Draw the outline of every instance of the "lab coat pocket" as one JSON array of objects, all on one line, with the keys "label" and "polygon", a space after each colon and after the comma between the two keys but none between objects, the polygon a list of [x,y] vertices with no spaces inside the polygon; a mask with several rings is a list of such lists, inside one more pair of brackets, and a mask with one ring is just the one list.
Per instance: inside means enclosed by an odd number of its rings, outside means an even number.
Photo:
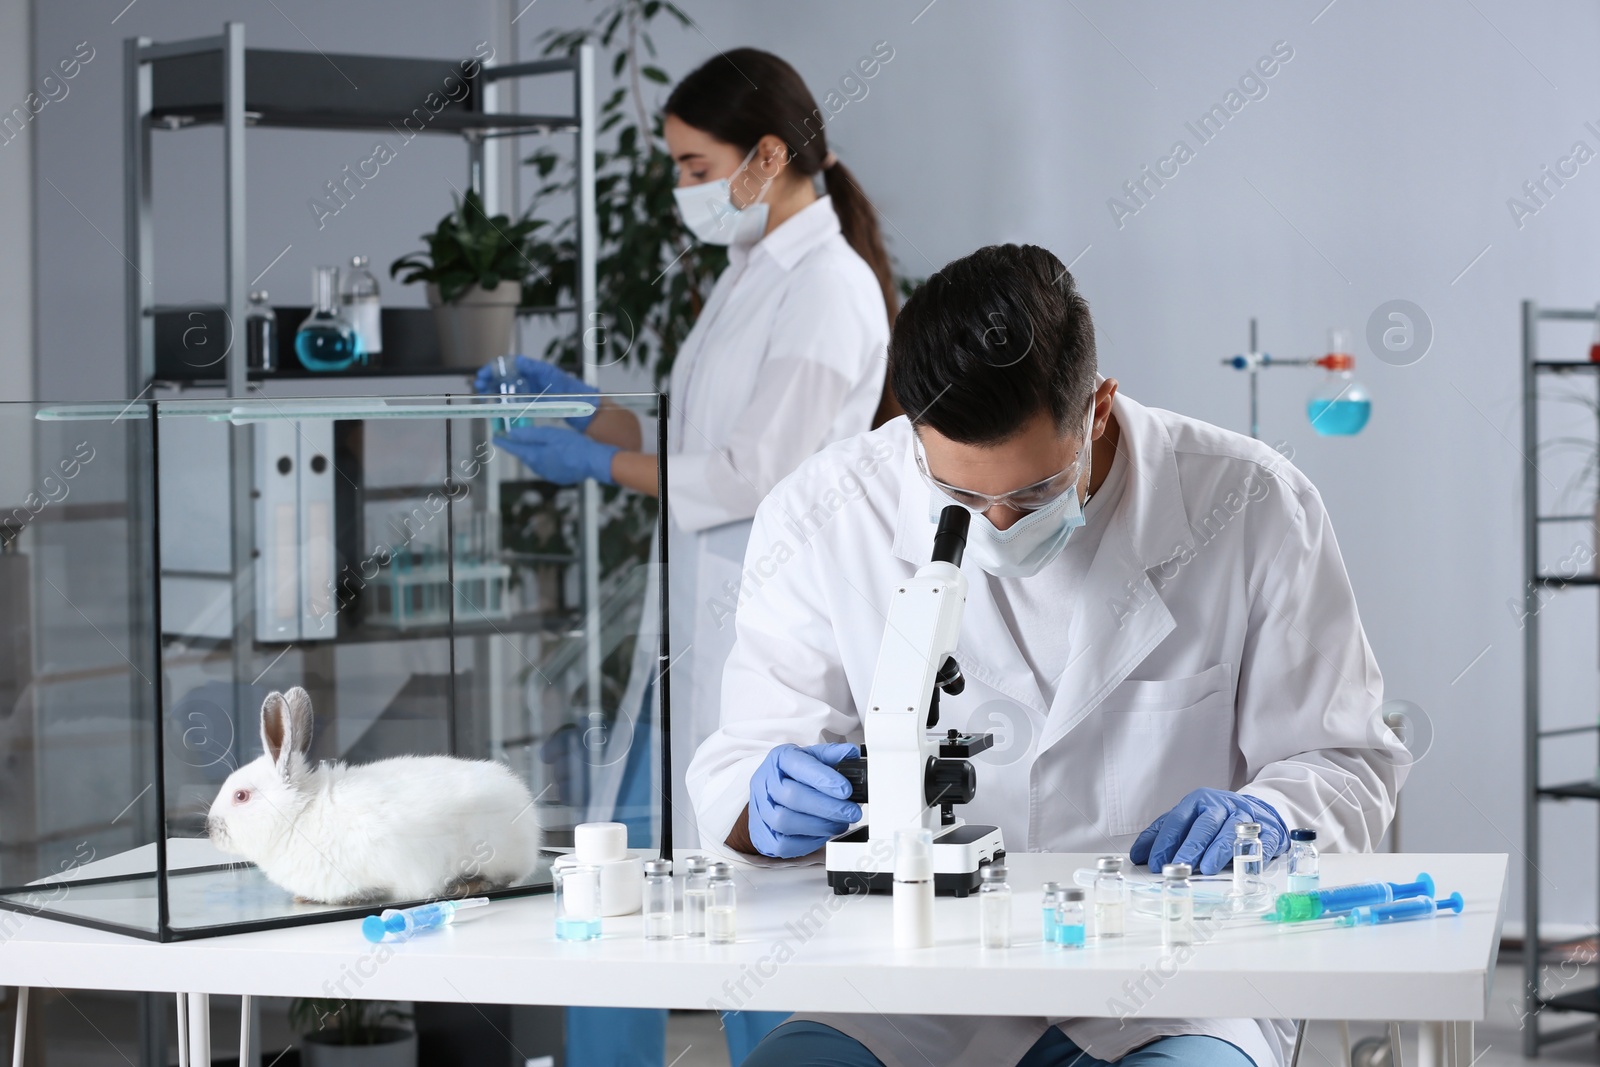
[{"label": "lab coat pocket", "polygon": [[1106,789],[1107,833],[1114,837],[1137,834],[1191,790],[1203,786],[1228,788],[1234,729],[1232,666],[1223,662],[1191,677],[1157,680],[1125,680],[1101,703]]}]

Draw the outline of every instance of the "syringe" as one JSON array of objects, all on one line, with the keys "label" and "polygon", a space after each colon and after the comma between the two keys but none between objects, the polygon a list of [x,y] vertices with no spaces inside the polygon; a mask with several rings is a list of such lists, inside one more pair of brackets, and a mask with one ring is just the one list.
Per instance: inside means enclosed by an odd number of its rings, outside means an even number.
[{"label": "syringe", "polygon": [[1464,905],[1463,899],[1457,891],[1444,900],[1436,900],[1426,897],[1401,900],[1391,903],[1357,908],[1350,912],[1334,917],[1334,922],[1341,926],[1374,925],[1416,919],[1429,918],[1442,911],[1460,913]]},{"label": "syringe", "polygon": [[490,901],[486,896],[456,900],[442,900],[405,909],[386,909],[380,915],[368,916],[362,921],[362,933],[369,942],[380,943],[388,934],[395,940],[405,940],[419,932],[450,924],[458,910],[486,905]]},{"label": "syringe", "polygon": [[1334,914],[1348,912],[1360,907],[1372,906],[1410,898],[1435,896],[1435,885],[1430,875],[1421,872],[1413,883],[1363,883],[1305,892],[1283,893],[1278,896],[1274,914],[1265,917],[1268,921],[1285,922],[1303,922]]}]

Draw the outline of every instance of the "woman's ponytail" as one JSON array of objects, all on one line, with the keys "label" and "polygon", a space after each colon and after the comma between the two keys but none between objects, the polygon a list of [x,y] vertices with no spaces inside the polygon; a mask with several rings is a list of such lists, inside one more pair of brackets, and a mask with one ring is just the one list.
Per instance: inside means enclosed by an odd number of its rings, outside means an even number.
[{"label": "woman's ponytail", "polygon": [[869,266],[877,278],[884,298],[888,320],[892,324],[898,312],[899,299],[888,254],[883,243],[874,207],[862,191],[851,172],[830,153],[822,172],[825,186],[841,225],[842,234],[848,243]]}]

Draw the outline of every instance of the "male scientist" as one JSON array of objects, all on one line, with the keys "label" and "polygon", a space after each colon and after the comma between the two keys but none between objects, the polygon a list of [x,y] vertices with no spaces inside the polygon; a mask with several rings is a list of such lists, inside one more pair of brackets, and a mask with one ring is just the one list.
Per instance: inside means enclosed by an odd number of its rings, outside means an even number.
[{"label": "male scientist", "polygon": [[[753,863],[818,862],[824,843],[863,816],[835,763],[855,754],[892,586],[930,559],[937,514],[952,502],[973,512],[963,564],[970,584],[957,654],[967,687],[942,701],[940,727],[1000,731],[1003,743],[977,757],[978,793],[967,819],[999,826],[1010,851],[1124,852],[1155,870],[1177,861],[1209,874],[1228,866],[1236,823],[1257,822],[1268,856],[1285,852],[1290,828],[1314,828],[1324,850],[1371,851],[1390,820],[1405,758],[1380,718],[1381,682],[1324,505],[1312,484],[1279,454],[1252,439],[1120,396],[1116,381],[1098,377],[1091,312],[1060,260],[1038,246],[990,246],[947,265],[911,296],[893,327],[888,378],[907,416],[828,448],[777,486],[755,515],[718,729],[697,752],[687,779],[706,845]],[[817,1064],[911,1067],[933,1064],[1092,1067],[1101,1063],[1266,1067],[1284,1061],[1290,1030],[1281,1020],[1160,1018],[1160,994],[1120,1018],[884,1017],[863,1001],[860,1014],[795,1017],[769,1034],[746,1067]]]}]

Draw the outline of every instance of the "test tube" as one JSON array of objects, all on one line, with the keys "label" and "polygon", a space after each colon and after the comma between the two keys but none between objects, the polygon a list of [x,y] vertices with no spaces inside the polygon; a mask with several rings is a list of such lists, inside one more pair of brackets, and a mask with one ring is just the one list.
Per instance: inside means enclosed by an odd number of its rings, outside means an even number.
[{"label": "test tube", "polygon": [[1274,914],[1264,917],[1270,921],[1287,922],[1306,921],[1353,910],[1357,908],[1417,897],[1433,897],[1436,890],[1431,876],[1422,872],[1413,883],[1363,883],[1305,892],[1282,893],[1277,897]]},{"label": "test tube", "polygon": [[1097,873],[1094,885],[1094,909],[1095,933],[1098,938],[1116,938],[1124,935],[1127,894],[1126,881],[1121,873],[1123,865],[1122,856],[1101,856],[1097,862]]},{"label": "test tube", "polygon": [[693,938],[706,936],[706,911],[709,899],[709,859],[702,855],[696,855],[685,858],[685,877],[683,887],[683,919],[685,936]]},{"label": "test tube", "polygon": [[[510,397],[521,391],[521,376],[514,363],[514,357],[503,355],[495,358],[493,362],[492,380],[496,392],[503,397]],[[515,426],[526,424],[526,420],[514,418],[498,418],[494,420],[494,430],[496,434],[505,434]],[[501,404],[509,404],[514,402],[508,399],[502,399]]]},{"label": "test tube", "polygon": [[644,862],[645,873],[642,896],[643,932],[645,940],[670,940],[673,935],[673,920],[675,907],[672,865],[669,860],[657,859]]},{"label": "test tube", "polygon": [[1465,905],[1461,894],[1457,892],[1442,900],[1422,897],[1401,900],[1391,903],[1357,908],[1334,918],[1336,924],[1345,926],[1364,925],[1374,925],[1432,917],[1437,913],[1445,911],[1460,913]]},{"label": "test tube", "polygon": [[736,938],[736,889],[732,876],[732,865],[725,862],[715,862],[710,865],[708,873],[708,900],[706,908],[706,936],[709,943],[732,944]]},{"label": "test tube", "polygon": [[1194,906],[1193,891],[1190,879],[1193,870],[1189,864],[1168,864],[1163,867],[1163,881],[1161,898],[1162,920],[1162,943],[1169,947],[1188,945],[1194,942]]},{"label": "test tube", "polygon": [[1252,892],[1262,873],[1262,844],[1260,839],[1261,825],[1256,821],[1236,823],[1232,857],[1233,877],[1233,890],[1236,895],[1243,896]]},{"label": "test tube", "polygon": [[561,941],[586,941],[599,938],[601,931],[602,898],[601,893],[601,869],[598,865],[574,863],[553,867],[555,898],[555,937]]},{"label": "test tube", "polygon": [[1084,891],[1074,886],[1057,891],[1054,930],[1054,943],[1065,948],[1083,948],[1085,944],[1085,918]]}]

